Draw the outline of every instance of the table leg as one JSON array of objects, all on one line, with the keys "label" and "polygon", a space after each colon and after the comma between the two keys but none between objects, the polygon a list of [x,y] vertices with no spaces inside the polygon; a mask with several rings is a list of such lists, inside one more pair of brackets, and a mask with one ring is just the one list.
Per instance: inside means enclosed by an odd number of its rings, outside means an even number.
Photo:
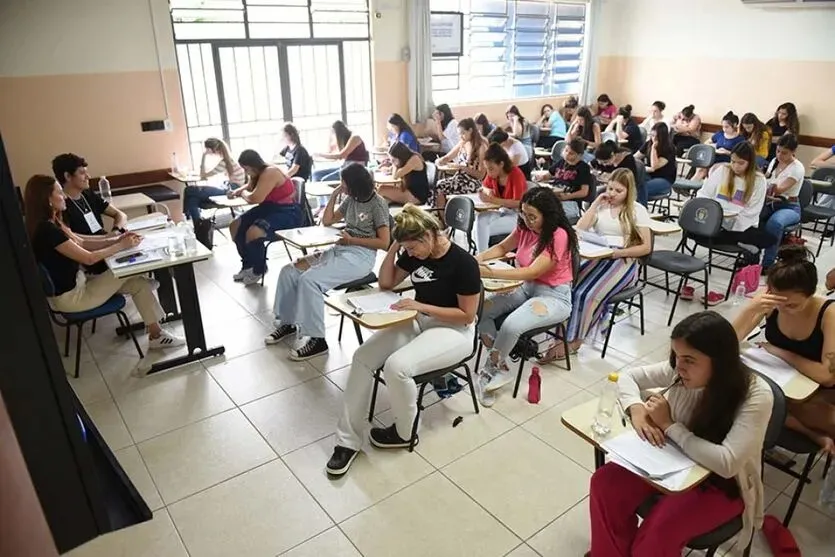
[{"label": "table leg", "polygon": [[187,354],[154,363],[147,374],[154,373],[211,357],[222,355],[225,351],[224,345],[208,348],[206,344],[199,301],[193,267],[191,263],[175,266],[173,270],[177,286],[177,291],[182,309],[181,313],[188,350]]},{"label": "table leg", "polygon": [[[159,284],[157,295],[161,305],[165,313],[165,317],[161,321],[161,323],[167,323],[180,320],[181,316],[178,305],[173,280],[170,269],[164,268],[154,271],[154,277]],[[138,332],[144,331],[146,325],[142,321],[131,324],[131,331]],[[116,334],[119,336],[127,336],[127,330],[124,326],[116,327]]]},{"label": "table leg", "polygon": [[601,468],[605,463],[605,452],[599,448],[595,447],[594,451],[595,469]]}]

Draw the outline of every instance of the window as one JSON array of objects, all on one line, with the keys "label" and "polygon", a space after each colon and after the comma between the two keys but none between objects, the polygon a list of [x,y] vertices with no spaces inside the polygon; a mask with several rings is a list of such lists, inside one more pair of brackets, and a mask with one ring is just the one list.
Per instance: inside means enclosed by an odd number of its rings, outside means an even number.
[{"label": "window", "polygon": [[550,0],[430,0],[431,11],[443,12],[458,11],[464,14],[463,57],[432,57],[433,100],[437,103],[454,103],[574,94],[580,93],[585,40],[587,7],[585,3],[558,2]]}]

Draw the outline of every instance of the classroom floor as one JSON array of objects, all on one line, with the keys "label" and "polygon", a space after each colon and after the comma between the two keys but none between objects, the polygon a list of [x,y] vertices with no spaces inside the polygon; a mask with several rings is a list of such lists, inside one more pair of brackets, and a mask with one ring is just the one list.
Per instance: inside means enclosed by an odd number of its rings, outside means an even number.
[{"label": "classroom floor", "polygon": [[[275,280],[287,257],[278,243],[270,249],[270,271],[264,287],[245,287],[231,281],[240,264],[234,248],[218,233],[213,259],[198,265],[198,284],[208,340],[226,345],[226,356],[142,379],[134,375],[138,360],[132,345],[109,334],[112,323],[99,323],[97,334],[85,338],[81,379],[68,379],[112,449],[155,515],[152,521],[103,536],[67,554],[73,557],[388,557],[393,556],[558,557],[582,556],[589,546],[588,483],[593,467],[592,448],[559,423],[562,411],[594,397],[609,372],[667,357],[670,330],[665,323],[672,299],[650,286],[646,291],[646,335],[640,336],[637,314],[615,325],[606,359],[600,360],[600,341],[584,346],[572,361],[572,372],[555,366],[543,367],[542,403],[533,406],[526,401],[524,381],[517,400],[504,388],[494,406],[475,416],[466,391],[426,410],[417,451],[381,451],[367,446],[345,477],[329,481],[323,469],[333,447],[333,433],[352,352],[358,343],[349,325],[340,346],[337,342],[338,318],[328,314],[330,354],[301,364],[287,359],[288,345],[265,347],[261,338],[269,332]],[[835,540],[835,512],[828,516],[816,503],[822,475],[818,466],[790,525],[805,557],[831,556]],[[767,467],[765,476],[767,512],[783,518],[794,483],[790,477]],[[825,249],[817,264],[822,274],[835,265],[835,250]],[[702,308],[698,302],[680,302],[675,321]],[[762,537],[757,534],[752,555],[771,555]],[[378,419],[389,424],[385,392],[378,404]],[[738,309],[729,302],[714,308],[729,317]],[[674,245],[676,238],[659,238],[656,249]],[[726,272],[715,271],[711,278],[726,282]],[[459,427],[451,427],[456,416],[464,417]]]}]

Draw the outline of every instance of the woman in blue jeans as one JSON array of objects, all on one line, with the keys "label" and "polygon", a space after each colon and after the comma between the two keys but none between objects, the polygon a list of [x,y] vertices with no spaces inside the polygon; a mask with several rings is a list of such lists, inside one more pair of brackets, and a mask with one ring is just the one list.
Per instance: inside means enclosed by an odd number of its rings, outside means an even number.
[{"label": "woman in blue jeans", "polygon": [[[204,180],[217,175],[226,175],[228,179],[223,188],[209,185],[201,186],[186,186],[183,198],[183,213],[195,223],[200,219],[201,205],[208,201],[212,196],[225,195],[231,189],[235,189],[246,183],[246,174],[243,168],[232,158],[228,147],[220,138],[208,138],[204,143],[204,152],[201,159],[200,170],[200,177]],[[206,160],[209,155],[221,157],[219,161],[214,168],[207,170],[206,165]]]},{"label": "woman in blue jeans", "polygon": [[238,161],[250,178],[250,185],[228,192],[228,198],[241,197],[249,203],[257,205],[230,223],[230,230],[242,262],[242,270],[233,275],[233,279],[246,285],[256,284],[266,272],[266,257],[264,242],[268,236],[277,230],[289,229],[301,226],[302,214],[293,182],[282,170],[273,165],[268,165],[256,151],[248,149],[242,152]]},{"label": "woman in blue jeans", "polygon": [[658,122],[652,128],[649,139],[635,155],[636,159],[642,160],[646,166],[647,179],[643,188],[639,188],[639,202],[646,207],[650,198],[666,195],[670,193],[677,174],[675,150],[670,138],[668,126],[663,122]]},{"label": "woman in blue jeans", "polygon": [[778,140],[775,159],[771,161],[766,173],[767,187],[767,200],[760,217],[760,227],[777,240],[775,243],[764,250],[762,265],[764,271],[773,265],[786,228],[799,223],[801,218],[801,212],[799,202],[799,194],[803,184],[805,173],[805,169],[802,163],[796,159],[795,153],[799,143],[793,134],[785,134]]}]

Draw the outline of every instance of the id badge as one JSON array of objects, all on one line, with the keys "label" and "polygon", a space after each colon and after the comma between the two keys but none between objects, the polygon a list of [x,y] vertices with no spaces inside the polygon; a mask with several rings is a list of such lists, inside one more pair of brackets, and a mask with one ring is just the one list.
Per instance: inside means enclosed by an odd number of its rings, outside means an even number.
[{"label": "id badge", "polygon": [[84,213],[84,217],[86,221],[91,234],[95,234],[103,229],[95,217],[95,215],[91,212]]}]

